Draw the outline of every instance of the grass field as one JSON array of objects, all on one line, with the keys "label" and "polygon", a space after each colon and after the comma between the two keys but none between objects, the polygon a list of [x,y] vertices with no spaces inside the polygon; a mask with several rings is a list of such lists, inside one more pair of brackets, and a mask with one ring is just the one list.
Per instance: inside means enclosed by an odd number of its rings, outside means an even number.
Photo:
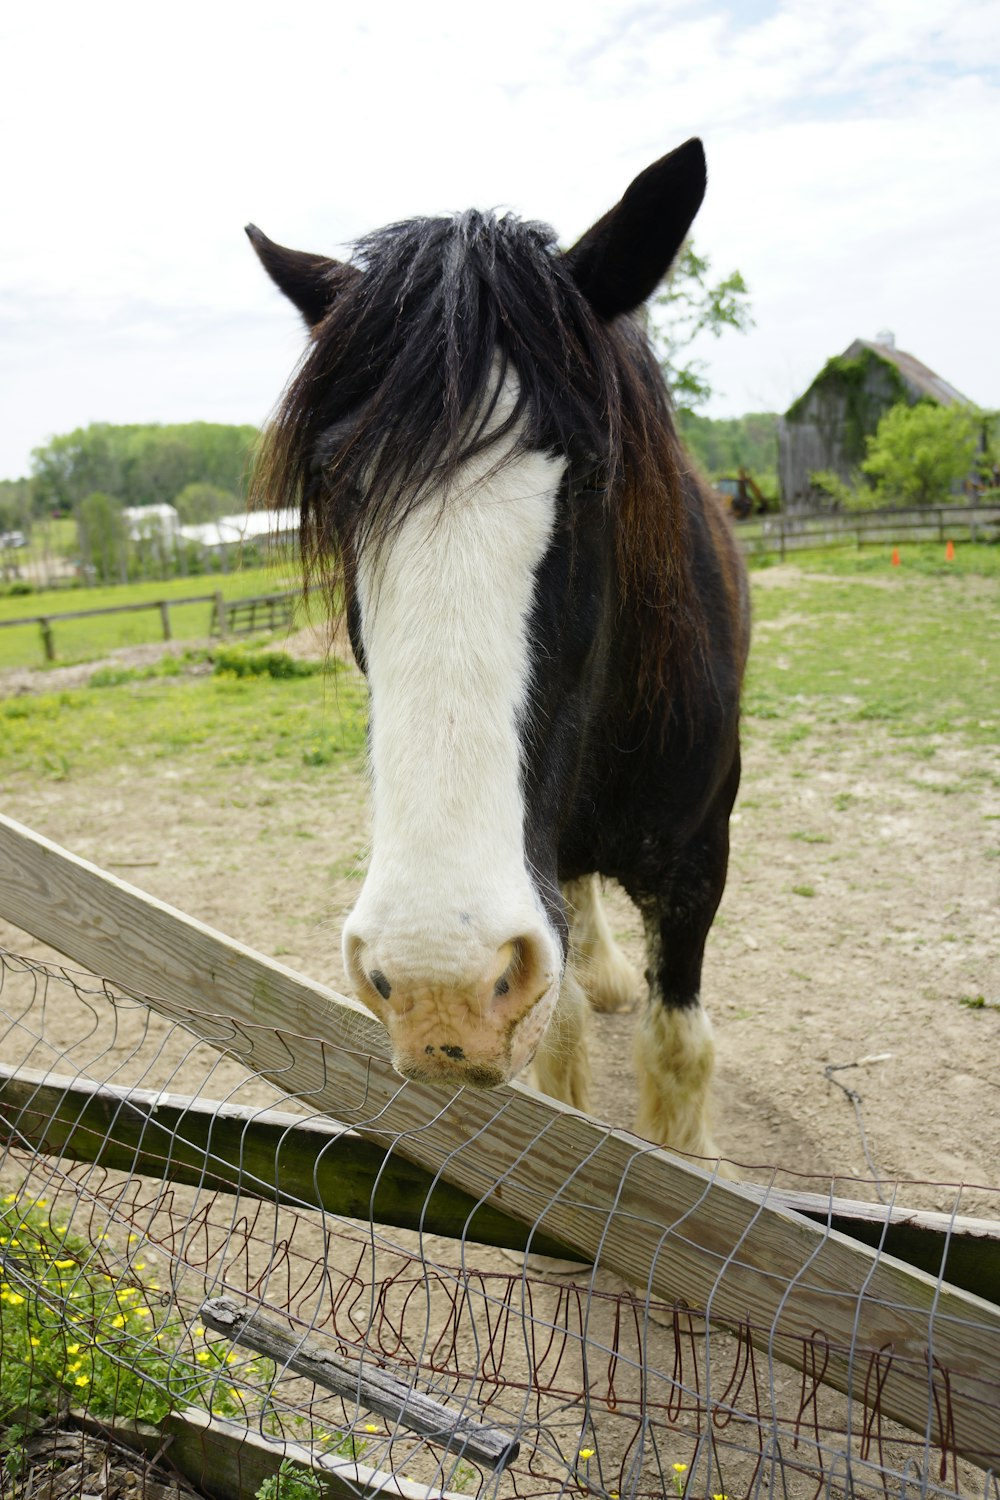
[{"label": "grass field", "polygon": [[[275,776],[296,775],[357,755],[364,747],[365,696],[353,675],[331,670],[300,676],[284,654],[237,647],[218,650],[207,673],[207,654],[202,651],[140,671],[103,670],[87,688],[0,700],[0,772],[4,777],[20,775],[79,779],[117,764],[126,774],[155,773],[156,764],[181,759],[203,774],[267,763]],[[279,675],[245,670],[246,665],[269,660],[277,664]]]},{"label": "grass field", "polygon": [[[161,620],[158,610],[95,617],[59,623],[61,613],[208,595],[220,590],[228,601],[297,588],[300,579],[287,565],[110,587],[46,591],[0,597],[0,627],[4,621],[31,618],[30,624],[0,628],[0,670],[6,668],[42,665],[44,660],[41,633],[35,617],[46,616],[52,621],[58,665],[94,659],[114,649],[162,640]],[[175,607],[170,610],[171,633],[176,640],[195,640],[209,635],[211,603]]]},{"label": "grass field", "polygon": [[836,550],[796,558],[787,568],[754,570],[755,629],[745,707],[747,718],[784,719],[795,738],[850,721],[883,722],[893,736],[917,742],[939,733],[960,735],[967,742],[996,743],[1000,736],[1000,630],[1000,547],[960,547],[954,564],[945,564],[940,547],[918,546],[902,551],[903,565],[894,569],[887,555]]},{"label": "grass field", "polygon": [[[944,574],[916,552],[899,571],[841,551],[753,574],[755,634],[745,702],[747,733],[764,720],[780,730],[778,744],[835,734],[838,724],[877,724],[920,757],[933,754],[933,736],[957,737],[964,745],[995,744],[1000,738],[999,548],[968,548],[960,550],[961,568]],[[204,651],[187,662],[170,659],[141,673],[105,671],[90,686],[54,694],[26,695],[0,702],[0,775],[75,778],[110,765],[138,770],[175,757],[190,757],[205,768],[271,764],[279,776],[322,767],[363,749],[364,691],[348,673],[323,678],[236,673],[240,655],[221,658],[206,676]],[[73,621],[64,626],[67,655],[79,658],[98,654],[97,621]],[[260,572],[221,579],[229,597],[263,590]],[[158,623],[158,615],[117,617]]]}]

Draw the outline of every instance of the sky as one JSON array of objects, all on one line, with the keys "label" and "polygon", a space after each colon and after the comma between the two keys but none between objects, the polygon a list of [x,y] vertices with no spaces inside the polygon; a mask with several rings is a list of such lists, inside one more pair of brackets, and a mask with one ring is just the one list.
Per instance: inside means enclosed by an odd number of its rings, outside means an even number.
[{"label": "sky", "polygon": [[0,238],[0,479],[29,472],[31,450],[53,435],[93,422],[264,422],[304,346],[301,321],[265,278],[241,230],[249,219],[287,246],[343,257],[354,238],[389,221],[480,206],[549,222],[567,246],[612,204],[645,166],[693,134],[705,141],[710,185],[692,235],[719,277],[738,267],[750,288],[754,330],[704,342],[716,417],[787,408],[832,354],[884,330],[980,406],[1000,409],[1000,0],[707,0],[500,0],[500,4],[311,0],[130,4],[56,0],[0,10],[0,130],[4,141]]}]

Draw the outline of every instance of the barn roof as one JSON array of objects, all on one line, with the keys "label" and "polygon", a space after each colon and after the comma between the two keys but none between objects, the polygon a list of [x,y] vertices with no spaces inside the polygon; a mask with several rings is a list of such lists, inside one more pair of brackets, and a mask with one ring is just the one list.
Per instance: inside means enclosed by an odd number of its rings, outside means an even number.
[{"label": "barn roof", "polygon": [[943,406],[974,404],[968,398],[914,356],[889,344],[856,338],[844,353],[843,358],[855,358],[862,349],[869,349],[881,358],[894,365],[905,382],[919,396],[928,398]]}]

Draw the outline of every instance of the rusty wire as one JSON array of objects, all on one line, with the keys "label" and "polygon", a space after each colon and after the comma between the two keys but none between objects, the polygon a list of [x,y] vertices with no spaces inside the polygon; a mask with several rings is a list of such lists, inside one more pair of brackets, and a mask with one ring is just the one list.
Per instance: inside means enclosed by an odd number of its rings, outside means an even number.
[{"label": "rusty wire", "polygon": [[[38,1318],[71,1330],[74,1287],[87,1290],[90,1322],[79,1334],[108,1356],[144,1371],[148,1386],[219,1409],[263,1434],[353,1458],[384,1475],[405,1476],[426,1487],[424,1492],[533,1497],[750,1496],[1000,1496],[997,1480],[885,1419],[879,1406],[885,1359],[867,1354],[864,1402],[849,1401],[821,1383],[834,1351],[821,1328],[804,1341],[801,1373],[770,1357],[768,1327],[718,1324],[709,1311],[656,1302],[599,1266],[556,1274],[521,1257],[469,1243],[342,1218],[302,1203],[280,1201],[238,1161],[206,1163],[206,1182],[187,1185],[71,1159],[38,1143],[56,1130],[28,1102],[15,1114],[1,1111],[0,1174],[4,1295],[31,1299]],[[112,985],[53,965],[0,952],[0,1059],[6,1067],[124,1090],[151,1090],[309,1117],[309,1108]],[[498,1473],[474,1465],[371,1411],[238,1349],[221,1353],[198,1319],[203,1300],[221,1291],[284,1318],[292,1338],[308,1336],[405,1379],[452,1410],[494,1424],[521,1444],[517,1459]],[[77,1247],[56,1288],[51,1272],[32,1261],[30,1227],[40,1215]],[[144,1321],[130,1313],[116,1330],[114,1308],[143,1309]],[[70,1400],[86,1411],[89,1393],[69,1389]],[[105,1315],[94,1314],[94,1287],[106,1298]],[[992,1396],[1000,1431],[1000,1371]],[[112,1109],[105,1128],[111,1141],[117,1116]]]}]

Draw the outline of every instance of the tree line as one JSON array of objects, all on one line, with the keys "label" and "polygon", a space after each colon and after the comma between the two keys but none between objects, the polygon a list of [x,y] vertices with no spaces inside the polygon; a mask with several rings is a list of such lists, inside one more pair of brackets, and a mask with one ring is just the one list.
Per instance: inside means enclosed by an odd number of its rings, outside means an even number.
[{"label": "tree line", "polygon": [[[196,422],[170,425],[148,424],[120,425],[97,423],[55,437],[33,450],[30,478],[0,483],[0,527],[6,528],[42,515],[72,515],[89,495],[100,492],[124,507],[169,503],[187,511],[208,509],[209,514],[182,514],[182,520],[208,520],[220,512],[213,505],[224,500],[223,509],[238,511],[244,504],[250,458],[259,433],[255,427]],[[192,485],[205,492],[186,497],[187,503],[176,503]]]}]

